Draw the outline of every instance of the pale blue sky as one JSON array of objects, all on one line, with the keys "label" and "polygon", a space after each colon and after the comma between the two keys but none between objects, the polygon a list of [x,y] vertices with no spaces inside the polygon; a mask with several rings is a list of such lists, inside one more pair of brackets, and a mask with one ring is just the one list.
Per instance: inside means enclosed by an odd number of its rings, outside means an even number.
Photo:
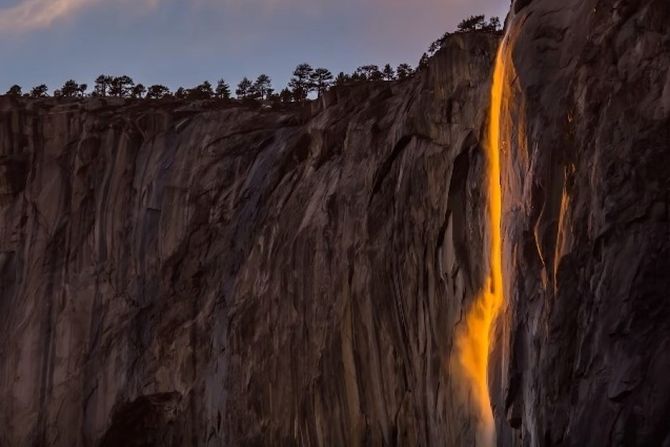
[{"label": "pale blue sky", "polygon": [[70,78],[91,84],[98,74],[126,74],[145,84],[163,83],[172,88],[182,85],[190,87],[206,79],[212,81],[223,77],[233,86],[244,76],[255,77],[263,71],[272,77],[276,88],[283,87],[297,63],[308,62],[315,66],[325,66],[335,73],[341,71],[351,72],[359,65],[409,62],[414,65],[432,40],[454,27],[465,16],[477,13],[505,17],[510,0],[162,0],[0,0],[0,91],[4,92],[11,84],[18,83],[26,90],[44,81],[52,90]]}]

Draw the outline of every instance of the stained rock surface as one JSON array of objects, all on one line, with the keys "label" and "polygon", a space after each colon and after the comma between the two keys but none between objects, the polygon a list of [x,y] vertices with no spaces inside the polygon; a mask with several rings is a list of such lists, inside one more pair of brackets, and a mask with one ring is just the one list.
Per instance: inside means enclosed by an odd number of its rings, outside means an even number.
[{"label": "stained rock surface", "polygon": [[506,144],[503,148],[504,219],[507,308],[498,328],[497,360],[489,373],[493,383],[500,445],[562,446],[670,446],[670,379],[670,122],[670,4],[665,0],[536,0],[515,2],[509,23],[505,61],[508,73],[502,130]]},{"label": "stained rock surface", "polygon": [[203,104],[141,103],[96,99],[74,102],[0,99],[0,425],[0,446],[227,445],[471,445],[470,410],[456,397],[458,386],[448,378],[453,331],[483,278],[482,253],[487,230],[482,211],[483,158],[480,141],[487,116],[490,74],[499,38],[484,34],[456,35],[426,69],[409,81],[366,85],[335,91],[307,110],[212,109]]},{"label": "stained rock surface", "polygon": [[[490,79],[498,38],[477,33],[453,36],[425,70],[409,81],[366,85],[333,91],[310,107],[276,111],[171,102],[141,103],[95,99],[78,102],[0,99],[0,446],[231,445],[474,445],[476,417],[452,371],[453,336],[486,276],[487,226],[482,140],[487,123]],[[489,375],[499,446],[670,446],[670,299],[670,4],[665,0],[518,0],[513,3],[502,54],[506,74],[501,124],[505,306],[495,326]]]}]

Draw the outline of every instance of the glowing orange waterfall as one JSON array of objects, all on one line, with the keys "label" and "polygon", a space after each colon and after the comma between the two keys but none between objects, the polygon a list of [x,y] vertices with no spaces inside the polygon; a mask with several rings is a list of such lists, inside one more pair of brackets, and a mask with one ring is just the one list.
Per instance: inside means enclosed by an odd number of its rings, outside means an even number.
[{"label": "glowing orange waterfall", "polygon": [[488,215],[490,232],[489,251],[488,256],[490,271],[483,288],[479,293],[468,312],[462,328],[456,338],[456,348],[461,370],[468,387],[469,397],[473,402],[480,416],[477,437],[477,446],[489,446],[495,444],[495,428],[491,406],[487,376],[493,324],[503,304],[502,243],[501,227],[502,223],[502,201],[500,156],[501,142],[501,112],[503,105],[503,96],[505,73],[504,41],[498,51],[492,83],[490,111],[486,148],[487,164],[487,179]]}]

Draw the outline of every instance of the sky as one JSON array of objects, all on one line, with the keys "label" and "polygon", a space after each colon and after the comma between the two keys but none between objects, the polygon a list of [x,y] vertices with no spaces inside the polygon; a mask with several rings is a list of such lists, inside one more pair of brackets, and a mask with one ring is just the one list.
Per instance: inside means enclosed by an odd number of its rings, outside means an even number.
[{"label": "sky", "polygon": [[334,73],[351,71],[363,64],[410,63],[414,66],[430,43],[446,31],[453,30],[462,18],[475,14],[505,17],[511,0],[0,0],[0,94],[14,84],[20,84],[25,90],[45,82],[53,91],[70,78],[91,85],[98,74],[127,75],[146,85],[163,84],[173,89],[179,86],[191,87],[207,80],[214,82],[222,78],[234,86],[245,76],[253,79],[262,72],[270,75],[277,90],[285,85],[296,65],[305,62],[330,69]]}]

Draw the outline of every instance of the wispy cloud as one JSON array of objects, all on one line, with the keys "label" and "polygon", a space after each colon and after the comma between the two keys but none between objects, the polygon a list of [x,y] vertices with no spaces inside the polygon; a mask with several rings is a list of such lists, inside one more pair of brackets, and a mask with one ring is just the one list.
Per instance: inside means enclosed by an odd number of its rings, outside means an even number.
[{"label": "wispy cloud", "polygon": [[106,7],[121,7],[136,14],[146,12],[161,4],[165,6],[171,5],[196,10],[209,9],[235,16],[249,15],[255,19],[273,17],[276,13],[289,11],[304,17],[313,18],[334,11],[350,10],[355,11],[367,11],[373,8],[380,8],[376,15],[381,19],[390,17],[398,20],[417,15],[417,10],[430,14],[454,15],[464,11],[479,12],[480,6],[496,2],[505,3],[509,0],[341,0],[334,2],[326,0],[14,0],[16,4],[6,7],[0,7],[0,33],[23,33],[47,28],[67,20],[72,20],[85,11],[95,6]]},{"label": "wispy cloud", "polygon": [[[0,32],[25,32],[49,27],[55,23],[66,19],[73,16],[89,7],[103,3],[103,0],[19,0],[19,3],[13,6],[5,8],[0,8]],[[135,5],[140,4],[144,7],[152,7],[158,4],[160,0],[136,0],[131,2],[130,0],[106,0],[106,3],[123,3],[127,2]]]},{"label": "wispy cloud", "polygon": [[[11,32],[15,33],[26,32],[47,28],[57,23],[74,17],[85,10],[96,5],[108,5],[129,4],[135,10],[139,9],[145,11],[157,6],[162,0],[18,0],[17,4],[10,7],[0,8],[0,32]],[[309,7],[311,3],[319,3],[319,1],[295,0],[188,0],[192,6],[212,6],[228,8],[235,10],[241,8],[251,8],[264,13],[268,13],[288,4],[300,4]]]},{"label": "wispy cloud", "polygon": [[97,1],[98,0],[23,0],[15,6],[0,10],[0,30],[5,31],[27,31],[47,27],[53,23]]}]

